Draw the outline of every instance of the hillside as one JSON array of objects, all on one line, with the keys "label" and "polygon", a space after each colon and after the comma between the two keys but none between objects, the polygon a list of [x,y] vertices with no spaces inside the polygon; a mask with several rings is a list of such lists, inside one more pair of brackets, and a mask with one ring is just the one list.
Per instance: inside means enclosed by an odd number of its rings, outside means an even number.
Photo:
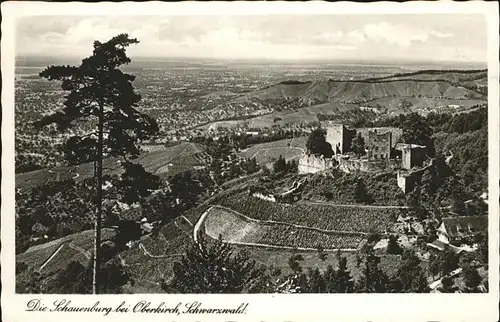
[{"label": "hillside", "polygon": [[[209,238],[217,238],[219,234],[236,248],[249,251],[257,262],[268,265],[272,263],[286,274],[290,270],[288,260],[291,254],[301,253],[305,259],[303,267],[319,267],[324,270],[328,263],[335,263],[336,257],[331,254],[325,262],[318,259],[317,247],[320,243],[326,249],[342,248],[352,250],[345,253],[349,260],[349,265],[356,277],[360,271],[355,265],[355,257],[352,251],[362,245],[370,232],[383,232],[392,226],[400,210],[391,208],[363,207],[350,207],[335,205],[298,204],[289,205],[270,202],[248,195],[243,185],[230,191],[224,191],[161,228],[158,234],[150,234],[143,237],[129,249],[120,254],[120,259],[128,273],[134,278],[135,284],[131,292],[161,292],[160,285],[161,279],[168,280],[172,277],[173,263],[193,241],[193,235],[197,222],[205,213],[205,220],[201,228]],[[398,258],[387,256],[382,258],[382,264],[388,272],[393,271]]]},{"label": "hillside", "polygon": [[[66,236],[62,238],[49,242],[31,247],[23,253],[16,256],[16,265],[23,268],[21,272],[16,270],[16,283],[23,283],[31,278],[30,273],[34,271],[40,273],[44,278],[48,278],[65,268],[73,261],[77,261],[86,266],[92,258],[91,253],[93,252],[94,230],[89,230]],[[103,229],[101,236],[103,242],[112,239],[116,232],[111,229]]]},{"label": "hillside", "polygon": [[[140,164],[149,172],[163,177],[174,175],[177,173],[191,169],[196,166],[202,166],[206,165],[210,157],[204,152],[204,148],[201,145],[193,143],[181,143],[172,147],[158,149],[153,151],[145,152],[133,161]],[[93,163],[86,163],[76,166],[62,167],[50,169],[43,169],[17,174],[15,179],[16,189],[24,189],[31,188],[42,185],[48,182],[57,181],[74,178],[77,182],[94,176],[94,167]],[[120,165],[120,161],[115,158],[108,158],[103,161],[104,173],[110,175],[119,175],[123,171]]]},{"label": "hillside", "polygon": [[373,78],[368,80],[374,81],[389,80],[399,80],[408,79],[430,81],[440,80],[453,83],[469,81],[487,79],[487,70],[451,70],[447,71],[439,70],[423,70],[421,71],[407,73],[397,74],[390,76]]},{"label": "hillside", "polygon": [[285,84],[281,83],[269,88],[247,94],[239,99],[257,99],[261,100],[278,98],[282,97],[299,98],[304,101],[318,101],[323,102],[334,101],[342,103],[348,103],[359,104],[387,97],[410,98],[424,97],[456,100],[479,99],[484,99],[481,94],[466,88],[444,80],[395,79],[386,79],[378,81],[321,81],[296,84]]},{"label": "hillside", "polygon": [[249,148],[240,152],[240,156],[249,159],[255,158],[258,164],[268,164],[278,159],[280,155],[288,160],[293,159],[298,159],[303,152],[306,144],[307,137],[300,137],[291,139],[287,139],[253,145]]},{"label": "hillside", "polygon": [[212,208],[207,212],[204,224],[205,233],[210,237],[216,239],[220,234],[225,241],[232,244],[289,249],[299,249],[315,251],[319,245],[326,250],[333,251],[338,249],[349,250],[356,250],[365,238],[363,234],[330,231],[304,226],[294,225],[293,223],[256,220],[224,207],[217,206]]},{"label": "hillside", "polygon": [[251,105],[256,101],[267,102],[275,100],[288,99],[299,100],[301,107],[294,107],[285,103],[276,111],[262,110],[263,115],[236,120],[216,121],[196,128],[202,130],[243,127],[254,128],[266,128],[318,121],[318,115],[321,114],[339,122],[344,122],[358,116],[368,109],[372,109],[378,116],[404,114],[415,112],[425,115],[432,111],[463,112],[487,103],[487,70],[465,70],[453,71],[425,70],[416,72],[362,80],[344,81],[346,80],[285,81],[251,92],[228,98],[227,103],[247,103]]},{"label": "hillside", "polygon": [[[371,174],[344,174],[338,171],[327,177],[319,174],[307,177],[294,174],[274,177],[263,169],[250,175],[238,175],[207,193],[193,193],[197,199],[180,211],[146,200],[146,206],[154,205],[145,212],[150,215],[157,206],[164,220],[150,233],[146,233],[120,250],[114,259],[133,281],[124,287],[124,292],[143,293],[162,292],[162,284],[172,278],[174,264],[192,244],[197,232],[204,233],[210,242],[219,236],[236,248],[249,251],[256,262],[280,269],[281,276],[291,273],[290,256],[300,254],[304,257],[303,268],[318,268],[323,271],[328,264],[337,265],[338,258],[332,252],[340,249],[346,257],[353,277],[358,278],[362,270],[355,252],[378,235],[401,234],[399,219],[412,214],[404,194],[397,185],[397,173]],[[251,93],[244,94],[235,99],[269,99],[294,97],[308,102],[311,106],[284,109],[274,113],[240,121],[253,128],[279,126],[304,122],[321,121],[319,116],[333,116],[322,121],[347,121],[361,115],[367,118],[413,112],[424,113],[435,109],[452,110],[450,114],[432,114],[436,149],[442,154],[453,153],[450,167],[464,178],[465,185],[479,191],[487,182],[487,126],[481,125],[487,118],[487,108],[481,109],[477,118],[474,113],[457,114],[465,110],[470,111],[486,103],[486,96],[473,88],[486,82],[486,71],[424,71],[361,81],[351,81],[285,82]],[[40,232],[34,242],[46,241],[16,255],[16,283],[33,283],[33,273],[39,273],[44,284],[54,278],[74,261],[86,266],[91,262],[93,232],[88,224],[77,233],[51,241]],[[146,170],[163,178],[211,163],[210,151],[218,162],[215,146],[206,141],[206,145],[184,142],[171,147],[153,146],[133,161],[141,164]],[[268,165],[282,155],[287,160],[297,159],[304,151],[307,136],[251,145],[240,152],[237,145],[229,145],[231,153]],[[78,182],[94,176],[94,164],[88,163],[82,165],[39,170],[16,175],[16,189],[28,192],[33,188],[47,183],[71,178]],[[254,193],[256,188],[273,193],[294,187],[299,181],[301,198],[290,203],[274,202]],[[400,263],[401,256],[386,253],[380,255],[382,269],[390,275]],[[123,171],[117,158],[104,159],[105,174],[118,175]],[[137,221],[143,218],[143,207],[126,210],[119,214],[119,218]],[[53,205],[55,214],[68,212],[73,216],[91,202],[83,201],[68,210]],[[58,194],[79,200],[80,191],[70,193],[71,182],[58,189]],[[364,187],[362,194],[372,199],[366,204],[359,204],[357,187]],[[103,241],[114,239],[116,230],[104,229]],[[50,225],[67,225],[68,217],[58,216]],[[398,128],[393,131],[393,144],[397,143],[403,131]],[[208,98],[228,95],[228,101],[235,98],[229,92],[218,92]],[[54,203],[54,195],[43,193],[41,199]],[[318,247],[328,253],[326,260],[318,257]],[[40,222],[44,211],[33,211],[33,216]],[[441,189],[447,193],[456,182],[449,180],[450,188]],[[476,126],[469,118],[483,127],[467,133]],[[171,204],[179,205],[179,198],[172,198]],[[357,127],[361,134],[370,128]],[[165,195],[159,194],[157,200],[163,201]]]}]

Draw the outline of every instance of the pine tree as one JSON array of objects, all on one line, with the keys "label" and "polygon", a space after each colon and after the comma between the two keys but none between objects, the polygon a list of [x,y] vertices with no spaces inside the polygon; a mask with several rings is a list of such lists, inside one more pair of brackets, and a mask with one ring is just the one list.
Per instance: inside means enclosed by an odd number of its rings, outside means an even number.
[{"label": "pine tree", "polygon": [[132,61],[126,56],[126,48],[131,45],[139,43],[137,39],[129,38],[128,34],[121,34],[103,43],[95,41],[93,45],[94,49],[92,55],[84,59],[79,66],[50,66],[41,72],[40,76],[49,80],[61,81],[61,86],[64,91],[69,92],[65,97],[63,109],[41,119],[37,125],[42,126],[55,123],[59,131],[63,132],[77,124],[87,122],[96,129],[84,135],[75,135],[68,139],[64,146],[65,157],[72,163],[95,162],[95,168],[97,203],[95,225],[93,291],[96,295],[100,290],[100,236],[102,221],[103,179],[103,158],[108,156],[119,157],[137,156],[141,151],[137,143],[150,137],[158,132],[158,126],[155,120],[147,115],[139,112],[137,108],[141,98],[135,91],[132,83],[135,77],[122,71],[119,67]]},{"label": "pine tree", "polygon": [[365,204],[367,203],[371,203],[372,199],[368,192],[366,185],[363,179],[358,179],[356,182],[355,189],[354,194],[355,192],[355,198],[356,202]]},{"label": "pine tree", "polygon": [[398,238],[396,235],[393,235],[389,236],[389,239],[386,251],[389,254],[400,254],[404,251],[403,250],[399,244],[398,242]]},{"label": "pine tree", "polygon": [[302,268],[299,262],[303,261],[304,259],[302,255],[300,254],[294,254],[289,258],[288,263],[290,268],[293,272],[298,273],[302,272]]},{"label": "pine tree", "polygon": [[328,265],[324,273],[323,274],[323,278],[325,282],[326,290],[327,293],[335,293],[336,291],[335,289],[336,283],[335,281],[336,273],[332,265]]},{"label": "pine tree", "polygon": [[281,173],[286,172],[287,165],[285,160],[281,154],[278,159],[274,164],[273,167],[273,171],[276,173]]},{"label": "pine tree", "polygon": [[463,273],[465,283],[465,287],[464,291],[468,293],[471,293],[478,292],[478,287],[481,283],[482,279],[477,270],[471,267],[468,267],[464,268]]},{"label": "pine tree", "polygon": [[194,206],[199,196],[204,190],[202,186],[199,181],[193,175],[192,171],[188,171],[177,174],[170,179],[169,182],[170,193],[173,198],[178,201],[178,205],[180,210],[184,210]]},{"label": "pine tree", "polygon": [[454,285],[454,283],[453,278],[449,277],[444,277],[441,281],[441,286],[437,289],[442,293],[455,293],[456,289],[453,285]]},{"label": "pine tree", "polygon": [[223,242],[221,236],[216,240],[210,242],[200,235],[198,241],[188,248],[185,254],[180,260],[174,263],[174,277],[168,288],[181,293],[252,293],[265,291],[268,280],[265,271],[262,267],[257,267],[255,261],[250,260],[249,253],[245,252],[235,252],[229,244]]},{"label": "pine tree", "polygon": [[430,291],[425,274],[424,275],[420,260],[416,255],[413,250],[408,249],[404,251],[401,259],[401,263],[396,273],[396,277],[401,283],[401,292],[414,293],[426,293]]},{"label": "pine tree", "polygon": [[312,131],[308,138],[306,143],[306,147],[308,152],[313,154],[322,155],[327,158],[331,158],[334,153],[331,144],[326,141],[326,130],[319,128]]},{"label": "pine tree", "polygon": [[307,278],[308,280],[308,286],[306,292],[309,293],[325,293],[326,291],[326,286],[324,278],[317,267],[314,269],[309,269]]},{"label": "pine tree", "polygon": [[357,291],[363,293],[385,293],[388,291],[387,286],[389,280],[387,275],[379,268],[380,258],[375,255],[370,249],[367,253],[365,260],[365,265],[362,270],[362,275],[358,283],[357,287]]},{"label": "pine tree", "polygon": [[122,198],[126,203],[131,204],[138,202],[143,198],[151,194],[152,191],[158,189],[161,184],[158,177],[148,172],[140,165],[130,162],[125,162],[123,165],[125,169],[124,173],[121,176],[121,181],[118,182],[123,197]]},{"label": "pine tree", "polygon": [[341,257],[339,261],[338,268],[335,273],[334,282],[334,293],[352,293],[354,290],[354,282],[349,270],[347,268],[347,260],[345,257]]}]

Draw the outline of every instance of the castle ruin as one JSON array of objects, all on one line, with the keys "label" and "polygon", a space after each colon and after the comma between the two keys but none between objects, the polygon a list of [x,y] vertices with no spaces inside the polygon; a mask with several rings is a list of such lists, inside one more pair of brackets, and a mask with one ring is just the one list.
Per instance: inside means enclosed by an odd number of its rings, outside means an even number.
[{"label": "castle ruin", "polygon": [[356,134],[356,129],[351,129],[341,124],[330,124],[327,128],[326,141],[331,144],[333,151],[335,155],[344,154],[351,151],[351,143]]},{"label": "castle ruin", "polygon": [[[388,171],[398,171],[398,185],[405,193],[411,190],[414,184],[416,174],[412,173],[412,169],[421,167],[425,161],[426,155],[426,147],[422,145],[398,143],[402,134],[402,129],[390,127],[367,128],[351,129],[342,124],[335,124],[329,123],[326,127],[326,141],[331,144],[334,154],[331,159],[311,154],[305,153],[300,157],[298,167],[299,173],[306,174],[321,172],[335,167],[347,173],[357,171],[369,172]],[[358,133],[364,138],[365,142],[366,155],[359,157],[351,153],[351,148],[352,140]]]}]

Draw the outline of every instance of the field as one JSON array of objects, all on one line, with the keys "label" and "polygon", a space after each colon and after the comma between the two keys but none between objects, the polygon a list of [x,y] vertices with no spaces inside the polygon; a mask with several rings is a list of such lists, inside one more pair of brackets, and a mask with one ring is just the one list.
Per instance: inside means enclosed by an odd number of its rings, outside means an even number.
[{"label": "field", "polygon": [[[460,99],[477,95],[478,93],[454,84],[455,77],[444,74],[439,76],[435,75],[429,76],[436,79],[421,79],[411,76],[389,79],[383,79],[375,81],[328,81],[306,82],[298,84],[278,84],[272,87],[250,93],[246,95],[246,99],[256,98],[261,100],[279,97],[288,97],[299,98],[305,101],[309,101],[314,100],[323,102],[332,101],[357,104],[371,100],[387,97],[439,97],[449,99]],[[420,78],[428,76],[419,75]],[[454,80],[446,79],[448,77]]]},{"label": "field", "polygon": [[231,210],[218,207],[214,207],[209,210],[205,220],[205,233],[212,238],[216,238],[221,235],[222,239],[230,243],[243,244],[247,244],[257,246],[271,246],[279,248],[294,248],[314,250],[319,246],[326,250],[344,249],[345,250],[356,250],[364,239],[364,235],[324,232],[312,228],[298,227],[283,223],[273,223],[256,221],[245,217]]},{"label": "field", "polygon": [[[43,244],[30,247],[27,251],[16,256],[16,262],[22,262],[32,269],[36,270],[45,275],[50,275],[66,267],[71,261],[76,260],[85,265],[91,258],[91,254],[93,247],[94,230],[89,230],[83,232],[71,235]],[[114,234],[114,230],[108,229],[103,229],[101,236],[103,241],[109,240]],[[19,278],[23,278],[22,272]]]},{"label": "field", "polygon": [[[441,109],[450,105],[457,105],[466,108],[480,104],[483,104],[487,101],[475,99],[451,99],[432,97],[422,97],[418,98],[410,97],[404,97],[405,100],[413,105],[409,108],[411,111],[418,112],[427,109]],[[363,104],[365,106],[370,107],[374,107],[378,105],[388,108],[389,113],[398,111],[402,99],[397,97],[385,97],[383,98],[376,99]]]},{"label": "field", "polygon": [[[180,172],[192,169],[194,166],[205,165],[209,160],[209,156],[203,151],[203,147],[193,143],[181,143],[172,147],[157,149],[149,152],[145,152],[134,161],[144,166],[147,171],[160,176],[170,176]],[[86,179],[94,176],[94,167],[93,163],[87,163],[76,166],[70,167],[62,167],[51,169],[44,169],[28,172],[16,174],[16,188],[30,188],[43,185],[51,181],[60,181],[72,178],[78,181]],[[103,161],[104,173],[111,175],[119,175],[123,171],[117,159],[113,158],[108,158]]]},{"label": "field", "polygon": [[451,105],[459,105],[466,109],[474,105],[487,103],[485,96],[475,90],[476,86],[485,86],[486,70],[469,72],[420,72],[360,81],[345,81],[325,80],[312,82],[282,83],[243,95],[237,100],[248,100],[257,99],[261,100],[281,98],[298,98],[305,102],[320,102],[320,104],[259,116],[241,121],[233,121],[225,126],[233,127],[244,125],[254,128],[259,128],[317,121],[317,114],[336,116],[342,121],[343,115],[357,110],[359,106],[369,106],[373,107],[379,105],[387,109],[388,113],[409,113],[399,108],[402,100],[412,103],[411,111],[418,111],[428,109],[437,109]]},{"label": "field", "polygon": [[307,138],[305,137],[300,137],[298,138],[288,139],[265,143],[257,144],[240,153],[240,156],[249,159],[255,158],[259,164],[267,164],[274,161],[278,159],[281,154],[285,159],[289,159],[298,158],[304,151],[305,147]]},{"label": "field", "polygon": [[190,246],[191,237],[186,235],[186,233],[183,229],[178,227],[175,222],[171,222],[162,228],[158,234],[150,234],[143,237],[129,249],[119,254],[119,257],[126,270],[136,282],[137,286],[134,286],[134,292],[141,292],[141,287],[148,292],[159,292],[161,279],[167,280],[172,277],[172,269],[174,261],[179,259],[184,252],[185,247]]},{"label": "field", "polygon": [[379,232],[384,232],[390,230],[398,215],[399,209],[364,207],[354,207],[334,205],[302,204],[282,204],[264,200],[257,197],[249,196],[244,194],[241,194],[222,199],[220,205],[231,209],[251,218],[261,220],[268,220],[282,222],[328,230],[343,232],[360,232],[364,233]]},{"label": "field", "polygon": [[[245,250],[250,252],[251,256],[258,264],[262,264],[268,267],[280,268],[283,275],[294,273],[289,266],[288,261],[292,255],[300,254],[305,259],[299,263],[304,270],[317,268],[323,272],[329,264],[336,268],[338,263],[335,253],[328,253],[325,260],[320,259],[317,252],[288,250],[284,249],[258,248],[249,246],[237,245],[232,246],[238,250]],[[394,274],[400,261],[400,255],[382,255],[380,265],[381,268],[390,275]],[[363,264],[359,267],[356,264],[356,254],[352,252],[341,252],[341,255],[347,259],[347,266],[350,271],[355,280],[360,277]]]}]

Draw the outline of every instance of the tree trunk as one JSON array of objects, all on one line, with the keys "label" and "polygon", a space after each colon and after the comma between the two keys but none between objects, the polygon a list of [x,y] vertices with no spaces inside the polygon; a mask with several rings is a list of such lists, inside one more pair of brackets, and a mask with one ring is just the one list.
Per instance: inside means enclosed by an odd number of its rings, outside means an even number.
[{"label": "tree trunk", "polygon": [[100,272],[100,254],[101,234],[102,212],[102,181],[103,159],[103,141],[104,111],[104,107],[102,101],[99,104],[100,111],[99,115],[98,134],[98,142],[97,165],[97,207],[95,225],[95,231],[93,267],[93,294],[98,294],[100,290],[100,278],[99,280]]}]

